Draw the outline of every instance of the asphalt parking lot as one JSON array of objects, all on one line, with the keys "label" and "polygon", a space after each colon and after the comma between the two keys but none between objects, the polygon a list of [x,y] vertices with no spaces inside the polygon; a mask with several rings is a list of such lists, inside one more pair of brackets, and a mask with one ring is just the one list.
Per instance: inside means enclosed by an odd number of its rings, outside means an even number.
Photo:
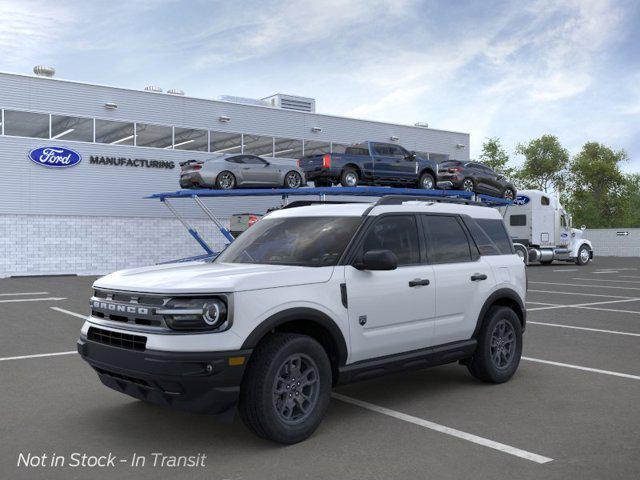
[{"label": "asphalt parking lot", "polygon": [[[232,424],[222,424],[211,418],[175,412],[134,400],[102,386],[91,369],[73,352],[94,277],[41,277],[0,279],[0,412],[0,470],[2,478],[150,478],[179,477],[215,479],[392,478],[462,479],[467,478],[518,479],[638,479],[640,470],[640,258],[599,258],[586,268],[570,264],[529,267],[528,319],[523,360],[515,377],[504,385],[485,385],[473,379],[462,366],[451,365],[370,380],[337,389],[328,416],[314,436],[301,444],[285,447],[254,437],[237,418]],[[133,466],[129,462],[110,467],[17,467],[20,454],[71,456],[74,452],[130,459],[134,454],[149,458],[154,451],[169,455],[207,455],[205,467]]]}]

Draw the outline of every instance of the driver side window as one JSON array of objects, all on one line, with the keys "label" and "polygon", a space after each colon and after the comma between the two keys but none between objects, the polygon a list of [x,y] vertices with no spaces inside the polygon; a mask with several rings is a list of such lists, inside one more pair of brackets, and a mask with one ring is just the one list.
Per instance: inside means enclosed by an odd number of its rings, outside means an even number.
[{"label": "driver side window", "polygon": [[368,231],[364,239],[361,254],[365,253],[372,250],[389,250],[395,254],[398,259],[398,266],[414,265],[420,263],[420,247],[416,221],[414,216],[408,215],[386,216],[378,219],[375,223]]}]

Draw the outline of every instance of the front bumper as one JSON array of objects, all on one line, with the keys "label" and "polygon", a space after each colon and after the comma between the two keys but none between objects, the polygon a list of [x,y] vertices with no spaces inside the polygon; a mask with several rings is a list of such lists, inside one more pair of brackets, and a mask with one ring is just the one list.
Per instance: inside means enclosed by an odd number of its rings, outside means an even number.
[{"label": "front bumper", "polygon": [[[143,351],[131,350],[98,343],[81,336],[77,343],[78,352],[94,369],[104,385],[132,397],[184,411],[205,414],[222,414],[235,407],[239,396],[240,386],[246,365],[251,354],[252,350],[242,350],[223,352],[167,352],[147,350]],[[244,357],[242,365],[230,365],[230,358]]]}]

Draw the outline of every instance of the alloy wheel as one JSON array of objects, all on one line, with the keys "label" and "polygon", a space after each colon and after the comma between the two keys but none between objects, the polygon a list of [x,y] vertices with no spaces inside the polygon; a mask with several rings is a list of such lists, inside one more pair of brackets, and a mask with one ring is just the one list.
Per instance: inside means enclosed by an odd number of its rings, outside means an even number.
[{"label": "alloy wheel", "polygon": [[425,189],[430,190],[434,188],[434,183],[433,178],[427,175],[425,175],[422,180],[422,188]]},{"label": "alloy wheel", "polygon": [[468,191],[473,191],[474,186],[473,181],[469,179],[465,179],[462,186],[463,186],[463,190]]},{"label": "alloy wheel", "polygon": [[288,188],[290,188],[294,189],[300,187],[301,183],[301,179],[299,174],[296,172],[289,172],[286,177],[286,183]]},{"label": "alloy wheel", "polygon": [[514,198],[514,193],[512,189],[506,189],[504,194],[504,198],[508,200],[513,200]]},{"label": "alloy wheel", "polygon": [[288,424],[298,424],[305,420],[314,410],[318,402],[320,388],[318,367],[311,357],[301,353],[291,355],[281,364],[273,384],[272,395],[274,408],[280,420]]},{"label": "alloy wheel", "polygon": [[580,259],[582,263],[586,263],[588,262],[590,258],[590,254],[588,249],[586,248],[582,248],[579,253]]},{"label": "alloy wheel", "polygon": [[228,172],[222,172],[219,176],[218,181],[219,187],[222,189],[230,189],[234,187],[235,181],[235,180],[232,174]]},{"label": "alloy wheel", "polygon": [[352,172],[350,172],[345,175],[345,181],[349,187],[354,187],[357,185],[357,181],[358,179],[356,174]]},{"label": "alloy wheel", "polygon": [[502,370],[508,368],[512,364],[516,348],[516,341],[515,332],[512,325],[506,320],[502,318],[495,326],[492,333],[490,349],[491,353],[491,359],[495,367]]}]

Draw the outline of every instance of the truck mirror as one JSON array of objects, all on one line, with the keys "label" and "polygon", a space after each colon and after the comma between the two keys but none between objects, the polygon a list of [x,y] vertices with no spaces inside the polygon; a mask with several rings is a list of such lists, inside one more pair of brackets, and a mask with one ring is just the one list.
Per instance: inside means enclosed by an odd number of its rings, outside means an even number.
[{"label": "truck mirror", "polygon": [[359,270],[395,270],[398,264],[398,260],[396,255],[392,251],[384,249],[380,249],[378,250],[372,250],[365,252],[361,260],[354,265],[355,268]]}]

